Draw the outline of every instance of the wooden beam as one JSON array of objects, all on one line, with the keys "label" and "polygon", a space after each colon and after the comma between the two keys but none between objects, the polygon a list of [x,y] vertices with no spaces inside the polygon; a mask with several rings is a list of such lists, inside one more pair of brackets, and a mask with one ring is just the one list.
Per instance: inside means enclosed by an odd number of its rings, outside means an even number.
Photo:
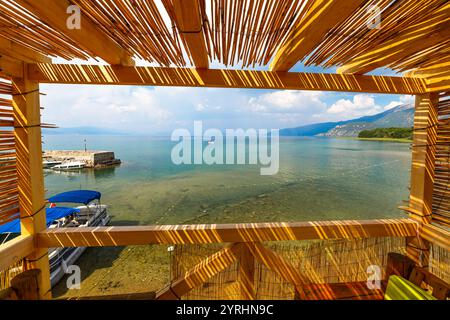
[{"label": "wooden beam", "polygon": [[241,242],[238,254],[238,279],[240,290],[240,299],[245,300],[256,300],[255,281],[255,258],[250,248],[254,249],[254,244],[250,243],[246,244]]},{"label": "wooden beam", "polygon": [[412,70],[404,74],[404,75],[408,77],[425,78],[427,85],[427,92],[445,92],[450,91],[450,58],[447,60],[443,60],[431,65]]},{"label": "wooden beam", "polygon": [[204,260],[187,272],[182,277],[170,284],[165,288],[159,291],[156,295],[156,300],[178,300],[189,291],[202,284],[215,275],[224,270],[236,261],[239,249],[239,245],[234,244],[228,246]]},{"label": "wooden beam", "polygon": [[34,251],[34,241],[32,235],[21,235],[1,245],[0,246],[0,270],[4,270],[29,255]]},{"label": "wooden beam", "polygon": [[37,239],[39,247],[77,247],[116,246],[155,244],[188,244],[267,241],[304,240],[315,239],[345,239],[379,237],[402,237],[415,236],[417,232],[417,223],[410,219],[383,219],[379,220],[350,220],[282,223],[284,222],[268,223],[228,224],[198,225],[163,225],[141,226],[121,226],[47,229],[38,234]]},{"label": "wooden beam", "polygon": [[177,27],[186,49],[196,68],[209,68],[209,61],[205,37],[203,31],[203,21],[200,10],[199,0],[174,0],[173,3],[176,19],[176,23]]},{"label": "wooden beam", "polygon": [[81,29],[69,29],[67,26],[67,20],[69,16],[67,9],[72,3],[67,0],[16,0],[16,2],[34,14],[45,23],[67,36],[77,43],[86,50],[101,58],[108,63],[113,65],[120,64],[129,65],[133,63],[128,52],[120,46],[112,39],[103,33],[101,30],[89,17],[82,13],[80,18],[81,24]]},{"label": "wooden beam", "polygon": [[1,75],[7,78],[14,77],[23,77],[24,75],[23,63],[18,60],[12,58],[8,56],[6,56],[0,55],[0,75]]},{"label": "wooden beam", "polygon": [[296,22],[277,52],[270,66],[270,71],[288,71],[299,61],[306,57],[326,36],[329,31],[335,26],[340,24],[352,14],[358,8],[366,1],[362,0],[349,0],[344,1],[334,0],[317,0],[304,17],[297,18]]},{"label": "wooden beam", "polygon": [[435,93],[450,91],[450,74],[446,73],[439,77],[435,77],[430,79],[426,79],[427,83],[427,91],[430,92],[437,92]]},{"label": "wooden beam", "polygon": [[30,64],[27,72],[30,79],[42,83],[81,84],[126,85],[174,86],[193,87],[248,88],[263,89],[319,90],[328,91],[360,92],[403,94],[413,94],[426,92],[426,80],[419,78],[412,78],[334,74],[303,73],[231,70],[182,68],[136,67],[85,65],[57,64]]},{"label": "wooden beam", "polygon": [[413,26],[409,27],[392,39],[382,43],[369,51],[361,53],[352,60],[348,62],[337,70],[338,73],[357,73],[361,74],[369,72],[377,68],[386,66],[393,62],[405,60],[410,56],[416,53],[442,43],[448,40],[448,35],[450,32],[450,22],[448,18],[450,14],[450,4],[448,4],[433,14],[432,18]]},{"label": "wooden beam", "polygon": [[412,160],[410,189],[410,201],[409,206],[413,212],[418,212],[421,214],[412,214],[411,218],[415,219],[422,223],[428,223],[431,221],[435,162],[435,147],[437,136],[438,110],[437,109],[439,98],[438,94],[425,94],[416,96],[415,106]]},{"label": "wooden beam", "polygon": [[[19,203],[21,227],[21,234],[33,236],[39,232],[47,228],[46,224],[45,201],[44,180],[42,166],[42,154],[41,127],[39,93],[39,84],[31,81],[26,78],[12,78],[13,97],[14,133],[16,151],[19,198]],[[48,252],[47,248],[43,248],[35,247],[34,251],[28,258],[30,268],[40,269],[39,282],[40,298],[51,298],[51,291]]]},{"label": "wooden beam", "polygon": [[411,77],[417,77],[430,78],[435,77],[444,76],[444,74],[450,74],[450,56],[447,61],[438,62],[438,63],[424,67],[421,67],[417,69],[414,69],[405,73],[406,76]]},{"label": "wooden beam", "polygon": [[420,229],[420,236],[427,241],[447,250],[450,251],[450,231],[441,226],[433,224],[425,224]]},{"label": "wooden beam", "polygon": [[52,59],[38,52],[28,48],[22,45],[12,41],[0,35],[0,54],[3,56],[7,56],[14,59],[23,61],[31,63],[35,62],[42,63],[52,63]]},{"label": "wooden beam", "polygon": [[[448,37],[441,34],[438,33],[434,34],[424,34],[423,37],[419,37],[414,40],[408,39],[406,43],[398,42],[392,45],[385,43],[381,49],[376,48],[375,50],[357,57],[343,66],[337,69],[337,73],[351,73],[364,74],[379,68],[385,67],[394,62],[407,60],[411,56],[416,53],[434,46],[435,45],[443,42]],[[450,29],[446,31],[450,33]]]},{"label": "wooden beam", "polygon": [[[413,142],[410,190],[409,212],[412,219],[417,221],[422,224],[427,224],[431,222],[433,194],[434,178],[435,159],[437,135],[438,111],[437,109],[439,98],[438,94],[429,94],[417,95],[415,105]],[[428,262],[429,244],[424,241],[419,237],[411,238],[408,244],[407,250],[409,257],[418,263],[423,266],[427,266]]]}]

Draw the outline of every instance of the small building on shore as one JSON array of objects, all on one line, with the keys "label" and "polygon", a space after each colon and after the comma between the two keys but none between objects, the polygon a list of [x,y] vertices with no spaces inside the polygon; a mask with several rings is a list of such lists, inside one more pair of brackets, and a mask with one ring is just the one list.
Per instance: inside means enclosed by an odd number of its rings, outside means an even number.
[{"label": "small building on shore", "polygon": [[79,161],[85,163],[85,166],[91,168],[98,168],[111,166],[120,164],[121,163],[120,159],[115,159],[115,153],[111,151],[77,150],[49,150],[43,152],[43,160],[62,161]]}]

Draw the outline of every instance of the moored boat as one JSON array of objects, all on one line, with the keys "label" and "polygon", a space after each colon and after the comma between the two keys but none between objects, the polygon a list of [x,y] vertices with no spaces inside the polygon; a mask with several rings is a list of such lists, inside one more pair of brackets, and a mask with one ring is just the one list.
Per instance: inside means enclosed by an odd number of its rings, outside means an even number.
[{"label": "moored boat", "polygon": [[57,165],[63,164],[62,163],[62,161],[43,161],[43,168],[45,169],[49,169]]},{"label": "moored boat", "polygon": [[[76,190],[61,193],[49,198],[50,207],[46,209],[46,222],[48,228],[68,228],[77,227],[79,228],[91,226],[105,226],[111,218],[107,212],[107,206],[100,203],[101,193],[96,191],[88,190]],[[55,286],[65,274],[68,266],[73,265],[85,250],[85,247],[68,248],[49,248],[49,258],[51,286]],[[0,226],[0,238],[5,241],[12,236],[20,234],[20,219],[16,219],[8,223]],[[56,203],[73,204],[82,204],[75,207],[55,206]]]},{"label": "moored boat", "polygon": [[64,162],[55,166],[51,167],[51,169],[56,170],[76,170],[83,169],[86,165],[85,163],[78,161],[70,161],[68,162]]}]

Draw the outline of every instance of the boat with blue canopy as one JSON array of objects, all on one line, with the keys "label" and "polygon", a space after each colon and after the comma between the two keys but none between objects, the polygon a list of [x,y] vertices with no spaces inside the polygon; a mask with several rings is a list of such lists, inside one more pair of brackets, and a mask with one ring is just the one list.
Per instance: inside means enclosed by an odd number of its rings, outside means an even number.
[{"label": "boat with blue canopy", "polygon": [[[101,192],[90,190],[74,190],[60,193],[50,197],[47,199],[49,206],[46,210],[46,220],[47,228],[63,228],[97,226],[105,226],[111,218],[107,212],[107,206],[100,203],[101,197]],[[50,277],[52,286],[56,285],[61,279],[67,271],[68,266],[74,264],[86,248],[82,247],[74,247],[72,248],[49,248]],[[16,236],[21,233],[20,219],[18,218],[0,226],[0,243],[5,242],[8,238]],[[61,203],[66,204],[74,204],[74,207],[65,206],[56,206]]]},{"label": "boat with blue canopy", "polygon": [[[80,212],[80,210],[75,208],[63,207],[54,207],[52,208],[46,208],[46,223],[47,227],[50,227],[54,221],[74,215]],[[0,234],[17,233],[21,233],[20,220],[18,217],[17,219],[13,220],[6,224],[0,225]]]},{"label": "boat with blue canopy", "polygon": [[52,203],[77,203],[87,205],[93,201],[96,200],[100,201],[101,197],[101,193],[97,191],[87,190],[72,190],[74,191],[69,191],[58,194],[49,198],[48,197],[48,201]]},{"label": "boat with blue canopy", "polygon": [[[50,197],[47,199],[52,208],[58,204],[72,204],[79,205],[74,208],[79,211],[75,218],[60,225],[60,220],[58,220],[49,228],[70,227],[82,227],[105,226],[111,218],[107,212],[107,206],[101,204],[101,193],[93,190],[73,190],[60,193]],[[67,271],[68,266],[73,265],[85,250],[85,247],[77,247],[75,248],[55,248],[49,249],[49,253],[51,280],[52,287],[62,278]]]}]

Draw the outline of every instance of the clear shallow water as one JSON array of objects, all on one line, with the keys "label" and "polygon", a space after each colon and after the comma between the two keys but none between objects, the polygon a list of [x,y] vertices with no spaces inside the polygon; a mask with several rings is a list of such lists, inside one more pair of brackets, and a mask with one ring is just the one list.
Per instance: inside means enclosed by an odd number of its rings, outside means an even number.
[{"label": "clear shallow water", "polygon": [[172,147],[175,143],[165,138],[121,136],[81,136],[49,135],[44,137],[43,149],[83,149],[83,138],[87,139],[89,149],[114,151],[123,162],[119,167],[95,170],[89,169],[73,173],[45,172],[45,183],[48,196],[58,192],[76,189],[94,189],[103,193],[102,202],[109,205],[113,217],[112,224],[221,223],[248,222],[321,220],[326,219],[368,219],[404,216],[397,208],[408,196],[411,155],[408,143],[397,143],[324,138],[280,138],[280,166],[278,174],[273,176],[261,176],[258,165],[185,165],[179,166],[172,164],[170,157]]}]

